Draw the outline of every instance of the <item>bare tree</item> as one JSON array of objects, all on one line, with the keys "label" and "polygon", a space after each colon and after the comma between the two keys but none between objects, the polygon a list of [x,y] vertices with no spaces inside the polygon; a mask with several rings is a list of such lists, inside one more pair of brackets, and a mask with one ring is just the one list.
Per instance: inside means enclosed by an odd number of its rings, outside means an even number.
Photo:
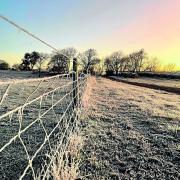
[{"label": "bare tree", "polygon": [[123,53],[121,51],[117,51],[117,52],[112,53],[109,58],[110,58],[111,62],[112,60],[113,70],[115,71],[116,75],[120,72],[118,71],[122,71],[123,65],[124,64],[123,57]]},{"label": "bare tree", "polygon": [[170,64],[165,65],[163,69],[164,72],[173,72],[175,69],[176,65],[172,63],[168,63]]},{"label": "bare tree", "polygon": [[63,55],[67,56],[68,60],[69,58],[68,62],[68,66],[70,72],[71,67],[71,64],[73,60],[73,58],[75,58],[77,54],[77,50],[76,49],[72,47],[69,47],[61,50],[59,50],[59,54],[63,54]]},{"label": "bare tree", "polygon": [[48,57],[48,55],[44,53],[37,53],[36,56],[36,64],[35,64],[38,70],[39,78],[41,75],[42,68],[46,61]]},{"label": "bare tree", "polygon": [[106,74],[108,75],[112,75],[114,72],[113,64],[110,58],[111,57],[106,57],[104,61],[104,65],[106,70]]},{"label": "bare tree", "polygon": [[78,58],[80,61],[80,63],[84,72],[87,73],[91,72],[91,74],[94,70],[95,66],[99,63],[100,63],[100,59],[98,58],[97,57],[97,51],[94,49],[88,49],[88,50],[84,52],[79,54],[78,57]]},{"label": "bare tree", "polygon": [[20,69],[19,66],[21,65],[17,64],[13,64],[12,66],[12,70],[14,70],[18,71]]},{"label": "bare tree", "polygon": [[124,66],[124,64],[123,53],[120,51],[118,51],[113,53],[108,57],[106,57],[105,61],[106,71],[111,72],[111,73],[114,72],[116,73],[116,75],[120,72],[118,71],[122,71]]},{"label": "bare tree", "polygon": [[129,57],[130,63],[129,67],[131,68],[129,70],[133,72],[140,72],[142,70],[143,66],[143,61],[145,58],[145,54],[146,56],[144,49],[142,49],[140,50],[130,54]]},{"label": "bare tree", "polygon": [[71,59],[73,59],[77,54],[77,50],[76,49],[72,47],[70,47],[60,50],[60,53],[64,55],[65,55]]},{"label": "bare tree", "polygon": [[130,68],[131,70],[130,65],[130,60],[129,56],[125,56],[120,60],[122,61],[122,65],[121,70],[122,72],[127,71],[129,71]]},{"label": "bare tree", "polygon": [[147,58],[144,64],[144,66],[143,70],[146,71],[152,72],[156,72],[160,70],[160,65],[161,67],[160,62],[157,57],[153,57],[151,58]]},{"label": "bare tree", "polygon": [[97,64],[95,68],[95,71],[100,75],[102,75],[104,71],[104,61],[102,60],[99,61],[101,62]]}]

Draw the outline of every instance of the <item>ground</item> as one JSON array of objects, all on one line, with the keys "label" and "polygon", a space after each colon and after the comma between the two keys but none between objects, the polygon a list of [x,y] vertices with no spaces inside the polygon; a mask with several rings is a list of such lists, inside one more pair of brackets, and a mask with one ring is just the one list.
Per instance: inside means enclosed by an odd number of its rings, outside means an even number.
[{"label": "ground", "polygon": [[84,120],[84,128],[83,133],[85,137],[85,145],[82,151],[82,162],[80,167],[81,175],[81,179],[159,179],[180,179],[180,96],[162,91],[139,87],[109,80],[100,77],[93,86],[86,117]]},{"label": "ground", "polygon": [[39,76],[36,74],[32,74],[32,72],[30,71],[18,71],[4,70],[0,70],[0,82],[5,81],[9,81],[19,79],[25,79],[32,78],[36,78]]},{"label": "ground", "polygon": [[180,88],[180,79],[173,79],[157,78],[149,78],[145,77],[137,78],[124,78],[116,76],[114,77],[117,78],[125,80],[131,82],[136,82],[149,84],[153,84],[163,86],[176,88]]},{"label": "ground", "polygon": [[[90,97],[85,97],[85,110],[83,122],[83,130],[82,134],[85,139],[84,147],[82,151],[82,160],[80,163],[80,179],[175,179],[180,179],[180,96],[172,93],[135,86],[102,78],[99,78],[90,84],[92,91]],[[39,81],[31,83],[25,82],[10,86],[7,94],[1,105],[0,114],[5,113],[33,99],[46,92],[54,89],[59,86],[61,87],[68,82],[63,79],[58,79],[51,81],[45,81],[38,85]],[[17,141],[0,154],[1,163],[0,170],[0,179],[7,177],[11,178],[20,175],[17,173],[27,165],[21,162],[27,161],[27,155],[26,155],[21,142]],[[15,115],[2,118],[0,122],[0,148],[3,146],[18,132],[20,123]],[[52,106],[52,93],[49,97],[44,97],[41,107],[35,102],[24,109],[22,126],[26,126],[39,116],[39,107],[43,112]],[[28,153],[33,154],[38,147],[44,135],[42,126],[38,123],[26,132],[22,138],[28,148]],[[3,71],[0,75],[0,100],[8,87],[5,83],[7,79],[11,81],[13,79],[36,78],[25,72],[10,72]],[[68,105],[67,101],[65,100],[57,106],[57,110],[50,112],[41,120],[45,122],[46,129],[49,131],[53,128],[55,123],[52,119],[54,111],[61,116],[64,111],[62,104]],[[59,100],[61,96],[70,91],[69,85],[62,92],[53,93],[53,100]],[[88,87],[87,93],[91,92]],[[50,118],[52,121],[45,121]],[[38,89],[33,93],[37,86]],[[19,118],[21,114],[17,114]],[[7,73],[8,75],[2,73]]]}]

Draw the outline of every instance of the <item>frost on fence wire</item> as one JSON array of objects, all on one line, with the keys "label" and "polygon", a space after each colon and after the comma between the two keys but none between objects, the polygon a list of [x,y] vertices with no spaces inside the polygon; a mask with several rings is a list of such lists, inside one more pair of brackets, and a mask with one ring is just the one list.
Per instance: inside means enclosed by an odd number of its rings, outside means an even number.
[{"label": "frost on fence wire", "polygon": [[[73,87],[72,75],[66,74],[68,75],[59,75],[57,76],[39,79],[24,80],[20,80],[12,82],[1,82],[0,85],[0,160],[0,179],[36,179],[38,173],[42,173],[42,178],[46,178],[52,162],[52,158],[48,158],[50,153],[53,157],[57,151],[63,153],[68,143],[68,138],[75,129],[77,123],[76,119],[78,115],[79,109],[73,107]],[[77,96],[79,97],[78,106],[81,107],[81,98],[86,84],[87,76],[82,76],[78,78],[78,86],[79,90]]]}]

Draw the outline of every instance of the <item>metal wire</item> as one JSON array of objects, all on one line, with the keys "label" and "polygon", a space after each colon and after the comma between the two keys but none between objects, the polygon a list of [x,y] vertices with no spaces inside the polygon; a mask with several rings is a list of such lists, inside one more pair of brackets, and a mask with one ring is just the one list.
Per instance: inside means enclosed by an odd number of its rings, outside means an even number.
[{"label": "metal wire", "polygon": [[30,32],[30,31],[19,25],[15,22],[4,16],[5,15],[0,14],[0,18],[10,24],[14,27],[28,35],[40,42],[50,48],[56,52],[56,53],[61,54],[65,57],[69,59],[69,57],[64,54],[59,52],[59,50],[49,43],[43,40],[36,35]]}]

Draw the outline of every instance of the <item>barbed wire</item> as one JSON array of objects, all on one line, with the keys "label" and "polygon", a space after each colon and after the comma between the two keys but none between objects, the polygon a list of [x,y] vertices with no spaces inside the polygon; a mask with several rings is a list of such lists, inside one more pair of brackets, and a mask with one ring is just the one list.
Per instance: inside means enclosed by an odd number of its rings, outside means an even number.
[{"label": "barbed wire", "polygon": [[[7,109],[0,117],[0,156],[2,160],[0,168],[0,179],[1,179],[17,175],[13,178],[22,179],[29,177],[35,179],[40,168],[39,166],[44,169],[42,176],[44,180],[50,169],[54,154],[61,148],[62,155],[67,145],[69,136],[74,130],[77,124],[77,118],[80,113],[82,95],[86,86],[87,79],[87,75],[79,76],[77,80],[77,86],[74,88],[70,74],[66,75],[56,76],[49,78],[44,78],[37,80],[27,81],[26,85],[29,88],[32,83],[37,83],[32,91],[21,105],[13,109]],[[11,88],[18,83],[18,86],[25,81],[14,82],[14,84],[10,82],[11,87],[6,88],[5,92],[6,96],[2,95],[4,97],[1,104],[2,108],[5,103],[7,96],[11,96],[10,88]],[[45,154],[52,154],[52,158],[46,161],[45,159],[46,165],[36,162],[42,161],[41,159],[47,158]],[[11,170],[14,162],[18,167],[18,163],[23,164],[15,173]],[[31,99],[28,97],[32,96],[40,90],[41,95]],[[74,109],[74,98],[78,98],[77,105]],[[12,159],[13,154],[16,158],[9,164],[8,158]],[[40,84],[45,82],[44,86],[48,86],[43,89],[40,88]],[[79,89],[75,97],[73,95],[73,91],[78,88]],[[12,96],[17,98],[17,94],[13,92]],[[56,84],[55,80],[64,83]],[[54,83],[55,83],[52,89],[49,87]],[[51,83],[46,80],[52,81]],[[20,101],[19,97],[17,101]],[[34,136],[35,140],[32,140]]]}]

